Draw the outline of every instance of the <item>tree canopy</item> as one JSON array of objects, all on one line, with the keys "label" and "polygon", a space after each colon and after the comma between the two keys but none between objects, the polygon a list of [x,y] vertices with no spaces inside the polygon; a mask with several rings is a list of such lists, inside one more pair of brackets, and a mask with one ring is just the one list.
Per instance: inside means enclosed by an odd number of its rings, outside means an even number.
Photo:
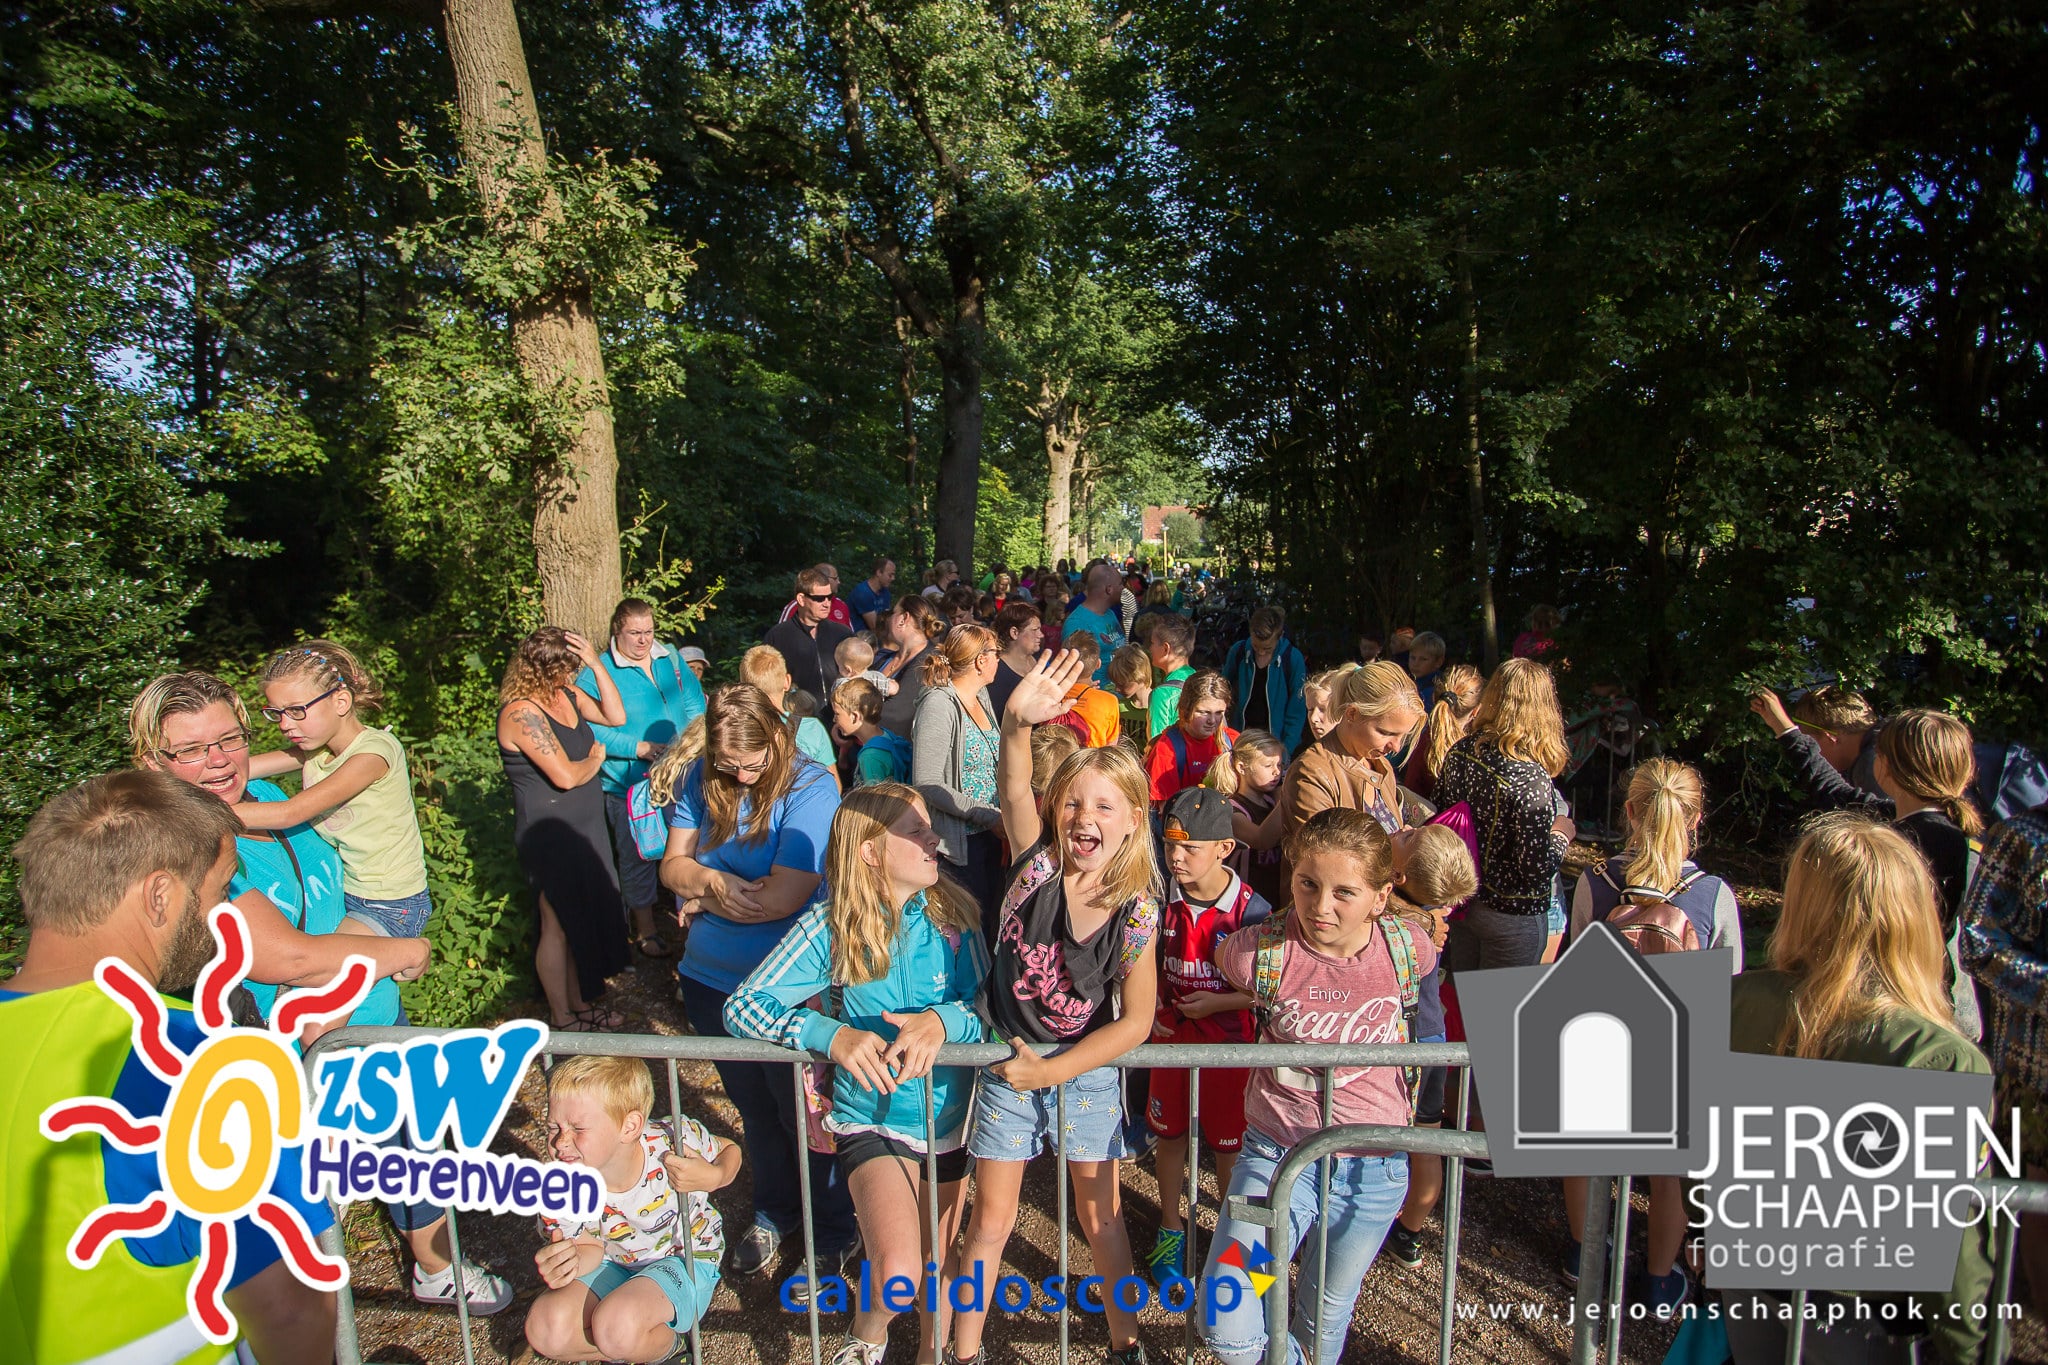
[{"label": "tree canopy", "polygon": [[2048,733],[2048,476],[2044,471],[2044,24],[2027,5],[1338,4],[981,5],[963,0],[737,0],[162,3],[127,10],[32,0],[0,19],[0,348],[5,576],[0,578],[0,840],[56,788],[125,760],[122,709],[153,672],[188,665],[243,679],[263,652],[315,631],[362,644],[394,697],[389,719],[421,749],[438,899],[465,897],[469,949],[518,932],[488,732],[509,647],[551,614],[584,629],[619,584],[649,595],[720,662],[756,639],[802,564],[834,560],[850,583],[883,553],[915,572],[946,556],[980,569],[1132,549],[1144,505],[1197,506],[1207,551],[1260,578],[1305,629],[1436,628],[1470,659],[1504,648],[1537,603],[1563,608],[1567,688],[1618,682],[1691,743],[1727,740],[1746,687],[1838,675],[1892,704],[1939,703],[2014,738]]}]

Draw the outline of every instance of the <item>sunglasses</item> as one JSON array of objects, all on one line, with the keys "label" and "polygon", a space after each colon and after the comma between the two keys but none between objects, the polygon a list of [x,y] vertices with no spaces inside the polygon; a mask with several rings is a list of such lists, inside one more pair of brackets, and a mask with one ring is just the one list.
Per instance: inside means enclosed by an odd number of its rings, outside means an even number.
[{"label": "sunglasses", "polygon": [[274,723],[278,723],[284,718],[288,717],[295,721],[303,721],[311,707],[342,689],[346,684],[338,683],[303,704],[278,707],[265,707],[260,709],[260,714]]},{"label": "sunglasses", "polygon": [[832,596],[829,592],[824,594],[804,594],[807,600],[819,603],[825,603],[831,601]]}]

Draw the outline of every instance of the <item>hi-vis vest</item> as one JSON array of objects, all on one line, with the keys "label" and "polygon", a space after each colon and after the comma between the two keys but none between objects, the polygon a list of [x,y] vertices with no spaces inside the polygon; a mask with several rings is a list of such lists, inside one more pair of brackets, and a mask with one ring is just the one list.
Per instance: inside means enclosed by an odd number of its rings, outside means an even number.
[{"label": "hi-vis vest", "polygon": [[235,1348],[210,1345],[186,1314],[186,1287],[193,1266],[151,1267],[137,1260],[121,1240],[108,1245],[94,1270],[78,1270],[67,1261],[66,1246],[82,1221],[109,1201],[101,1137],[87,1132],[53,1143],[39,1132],[39,1116],[52,1103],[81,1096],[111,1097],[131,1052],[131,1019],[92,982],[0,1002],[0,1037],[7,1041],[0,1059],[0,1360],[12,1365],[210,1365],[233,1358]]}]

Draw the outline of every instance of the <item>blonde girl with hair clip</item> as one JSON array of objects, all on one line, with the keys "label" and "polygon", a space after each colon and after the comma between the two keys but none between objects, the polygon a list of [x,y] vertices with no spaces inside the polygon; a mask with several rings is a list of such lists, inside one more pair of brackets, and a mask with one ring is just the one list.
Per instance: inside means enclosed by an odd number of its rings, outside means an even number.
[{"label": "blonde girl with hair clip", "polygon": [[[1252,729],[1240,733],[1231,749],[1217,757],[1204,781],[1222,792],[1231,799],[1234,830],[1240,820],[1255,827],[1270,815],[1282,783],[1286,765],[1286,747],[1279,737],[1266,730]],[[1278,848],[1255,850],[1240,841],[1228,860],[1230,868],[1270,904],[1285,905],[1288,893],[1283,851]]]},{"label": "blonde girl with hair clip", "polygon": [[[923,1303],[923,1269],[932,1258],[927,1155],[936,1167],[940,1286],[951,1284],[958,1267],[956,1240],[966,1189],[966,1130],[974,1079],[973,1068],[932,1066],[940,1044],[981,1042],[986,1034],[974,1002],[989,969],[977,905],[967,890],[943,874],[938,839],[922,797],[908,785],[883,783],[858,787],[840,803],[825,855],[831,899],[807,913],[725,1004],[724,1021],[731,1033],[831,1056],[836,1065],[827,1127],[836,1134],[836,1164],[851,1195],[876,1283],[892,1286],[899,1276],[913,1287],[911,1301]],[[885,1296],[859,1310],[832,1365],[880,1365],[894,1311]],[[920,1308],[920,1360],[935,1360],[951,1305],[942,1288],[936,1315]],[[925,1120],[927,1090],[933,1119],[928,1150]]]},{"label": "blonde girl with hair clip", "polygon": [[1435,683],[1435,696],[1422,732],[1403,771],[1403,784],[1425,800],[1433,799],[1438,776],[1451,749],[1466,735],[1478,708],[1485,679],[1472,665],[1458,664],[1440,670]]},{"label": "blonde girl with hair clip", "polygon": [[1532,659],[1508,659],[1485,685],[1470,733],[1451,748],[1437,782],[1436,801],[1442,808],[1465,802],[1470,808],[1479,848],[1480,891],[1452,927],[1445,951],[1446,971],[1534,965],[1544,958],[1551,938],[1550,916],[1559,872],[1576,831],[1553,780],[1568,761],[1562,718],[1549,668]]},{"label": "blonde girl with hair clip", "polygon": [[1957,718],[1934,710],[1910,709],[1891,717],[1877,733],[1874,780],[1895,805],[1893,827],[1918,849],[1933,873],[1948,965],[1945,971],[1958,1028],[1975,1041],[1982,1037],[1982,1012],[1974,981],[1961,967],[1961,909],[1984,824],[1968,795],[1975,781],[1974,745],[1970,729]]},{"label": "blonde girl with hair clip", "polygon": [[1318,811],[1335,807],[1370,813],[1390,834],[1404,825],[1399,784],[1390,758],[1402,750],[1425,714],[1412,680],[1402,667],[1384,659],[1346,672],[1332,699],[1336,725],[1294,757],[1274,809],[1258,827],[1237,826],[1239,839],[1257,850],[1274,848]]},{"label": "blonde girl with hair clip", "polygon": [[[1625,903],[1665,902],[1676,906],[1691,922],[1701,947],[1732,950],[1732,974],[1743,970],[1744,948],[1737,896],[1727,882],[1702,871],[1692,859],[1704,810],[1704,784],[1697,770],[1672,758],[1652,757],[1630,772],[1624,808],[1627,836],[1621,853],[1581,873],[1573,892],[1569,938],[1575,942],[1594,921],[1604,921]],[[1644,1284],[1630,1294],[1664,1319],[1678,1310],[1690,1293],[1689,1279],[1678,1261],[1688,1227],[1679,1177],[1649,1176],[1650,1206]],[[1565,1179],[1565,1208],[1570,1238],[1560,1271],[1567,1284],[1577,1283],[1582,1244],[1586,1180]]]},{"label": "blonde girl with hair clip", "polygon": [[[1934,884],[1925,862],[1902,834],[1864,814],[1836,811],[1811,820],[1790,857],[1781,915],[1770,939],[1768,968],[1745,972],[1732,982],[1730,1044],[1733,1051],[1988,1076],[1991,1069],[1981,1050],[1956,1030],[1943,980],[1943,955]],[[1975,1362],[1981,1355],[1987,1323],[1971,1310],[1987,1302],[1992,1279],[1984,1221],[1966,1229],[1950,1289],[1911,1295],[1915,1304],[1894,1303],[1831,1328],[1807,1325],[1807,1352],[1821,1359],[1904,1365],[1911,1361]],[[1725,1318],[1736,1361],[1779,1360],[1785,1353],[1786,1297],[1737,1290],[1729,1296],[1744,1307]],[[1926,1339],[1892,1338],[1883,1324],[1909,1314],[1929,1326]]]},{"label": "blonde girl with hair clip", "polygon": [[[1476,867],[1461,813],[1443,812],[1438,822],[1401,829],[1392,836],[1395,888],[1388,909],[1408,923],[1411,932],[1441,949],[1446,938],[1448,915],[1471,896],[1477,885]],[[1410,1154],[1408,1188],[1401,1212],[1387,1234],[1386,1253],[1412,1269],[1423,1262],[1421,1234],[1444,1188],[1442,1158],[1430,1155]],[[1420,980],[1414,1041],[1434,1043],[1446,1040],[1445,1010],[1441,998],[1441,964]],[[1448,1067],[1423,1068],[1416,1095],[1414,1126],[1441,1127],[1444,1117]]]},{"label": "blonde girl with hair clip", "polygon": [[309,823],[336,848],[342,863],[346,918],[337,932],[404,938],[424,936],[431,910],[423,848],[403,745],[389,729],[366,726],[363,717],[380,709],[385,696],[350,652],[332,641],[313,639],[274,655],[263,671],[264,716],[279,726],[291,748],[252,756],[249,769],[254,777],[269,778],[297,769],[301,778],[301,792],[285,800],[234,808],[251,830],[278,831]]},{"label": "blonde girl with hair clip", "polygon": [[[1043,794],[1043,816],[1031,790],[1032,728],[1064,712],[1068,690],[1085,681],[1090,664],[1072,650],[1044,657],[1014,691],[1003,715],[1000,775],[1002,821],[1015,857],[1000,912],[984,1002],[991,1033],[1016,1049],[1012,1059],[985,1070],[975,1101],[969,1148],[977,1163],[976,1193],[962,1258],[962,1271],[992,1285],[1015,1224],[1026,1165],[1041,1149],[1059,1151],[1060,1098],[1064,1092],[1065,1148],[1079,1222],[1105,1286],[1133,1273],[1133,1256],[1121,1209],[1117,1161],[1126,1154],[1119,1074],[1109,1063],[1148,1038],[1158,1002],[1156,935],[1163,887],[1149,831],[1146,775],[1129,750],[1117,745],[1077,750],[1059,765]],[[1135,1315],[1111,1297],[1105,1305],[1112,1365],[1143,1365]],[[953,1322],[954,1360],[980,1360],[986,1311],[962,1311]]]}]

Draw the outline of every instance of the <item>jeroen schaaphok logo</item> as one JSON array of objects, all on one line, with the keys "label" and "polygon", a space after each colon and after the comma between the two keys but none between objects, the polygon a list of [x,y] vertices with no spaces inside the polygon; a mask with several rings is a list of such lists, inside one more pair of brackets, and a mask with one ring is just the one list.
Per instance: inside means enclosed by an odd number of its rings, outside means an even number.
[{"label": "jeroen schaaphok logo", "polygon": [[1949,1288],[1964,1230],[2011,1215],[2007,1194],[1984,1194],[1973,1181],[1982,1172],[2018,1176],[2019,1136],[2016,1116],[2002,1133],[1989,1122],[1990,1078],[1983,1075],[1734,1052],[1730,1046],[1732,952],[1710,949],[1641,956],[1605,924],[1593,923],[1554,966],[1458,973],[1455,980],[1496,1175],[1505,1176],[1687,1175],[1691,1220],[1706,1227],[1707,1285],[1732,1289],[1935,1290]]}]

